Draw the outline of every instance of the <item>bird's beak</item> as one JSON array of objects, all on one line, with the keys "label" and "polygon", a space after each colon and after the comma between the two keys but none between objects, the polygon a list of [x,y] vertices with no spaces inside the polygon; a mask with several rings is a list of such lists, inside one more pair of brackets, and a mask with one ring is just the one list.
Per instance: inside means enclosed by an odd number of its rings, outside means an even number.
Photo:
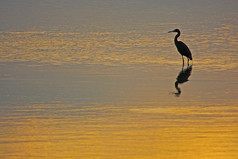
[{"label": "bird's beak", "polygon": [[172,31],[167,32],[170,33],[174,31]]}]

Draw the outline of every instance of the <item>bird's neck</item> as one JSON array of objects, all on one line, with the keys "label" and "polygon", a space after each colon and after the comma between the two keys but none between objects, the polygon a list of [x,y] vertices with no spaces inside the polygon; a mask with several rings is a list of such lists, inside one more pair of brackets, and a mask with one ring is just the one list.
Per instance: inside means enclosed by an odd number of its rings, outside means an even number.
[{"label": "bird's neck", "polygon": [[174,39],[174,42],[177,43],[178,41],[178,37],[180,36],[180,32],[178,32]]}]

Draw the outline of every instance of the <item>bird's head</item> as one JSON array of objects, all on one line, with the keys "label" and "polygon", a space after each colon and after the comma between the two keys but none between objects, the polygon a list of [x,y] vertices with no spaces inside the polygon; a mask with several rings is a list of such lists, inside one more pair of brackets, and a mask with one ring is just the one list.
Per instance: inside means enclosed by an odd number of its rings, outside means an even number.
[{"label": "bird's head", "polygon": [[168,33],[175,32],[179,33],[181,31],[179,29],[175,29],[173,30],[168,32]]}]

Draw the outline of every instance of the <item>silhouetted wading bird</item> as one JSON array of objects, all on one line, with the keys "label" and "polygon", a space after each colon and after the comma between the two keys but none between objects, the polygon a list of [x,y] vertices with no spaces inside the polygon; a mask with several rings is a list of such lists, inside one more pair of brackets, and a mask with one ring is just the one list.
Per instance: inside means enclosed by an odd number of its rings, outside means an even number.
[{"label": "silhouetted wading bird", "polygon": [[175,44],[177,48],[177,49],[182,56],[183,64],[184,66],[184,60],[183,56],[186,56],[188,61],[187,62],[188,66],[189,64],[189,59],[192,60],[192,55],[189,49],[186,44],[185,45],[182,41],[178,41],[178,37],[180,36],[180,30],[178,29],[176,29],[172,31],[167,32],[169,33],[173,32],[177,32],[177,34],[174,39]]}]

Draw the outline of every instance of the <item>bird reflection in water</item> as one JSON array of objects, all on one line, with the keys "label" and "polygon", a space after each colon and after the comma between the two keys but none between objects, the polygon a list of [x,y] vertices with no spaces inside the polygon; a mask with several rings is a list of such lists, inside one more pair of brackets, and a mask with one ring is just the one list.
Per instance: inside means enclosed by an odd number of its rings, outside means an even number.
[{"label": "bird reflection in water", "polygon": [[175,87],[177,91],[177,92],[174,93],[178,98],[181,94],[181,89],[177,86],[180,84],[182,84],[190,80],[187,79],[190,77],[192,70],[192,65],[189,66],[189,64],[185,70],[184,67],[185,66],[183,66],[181,71],[179,73],[176,79],[175,86]]}]

